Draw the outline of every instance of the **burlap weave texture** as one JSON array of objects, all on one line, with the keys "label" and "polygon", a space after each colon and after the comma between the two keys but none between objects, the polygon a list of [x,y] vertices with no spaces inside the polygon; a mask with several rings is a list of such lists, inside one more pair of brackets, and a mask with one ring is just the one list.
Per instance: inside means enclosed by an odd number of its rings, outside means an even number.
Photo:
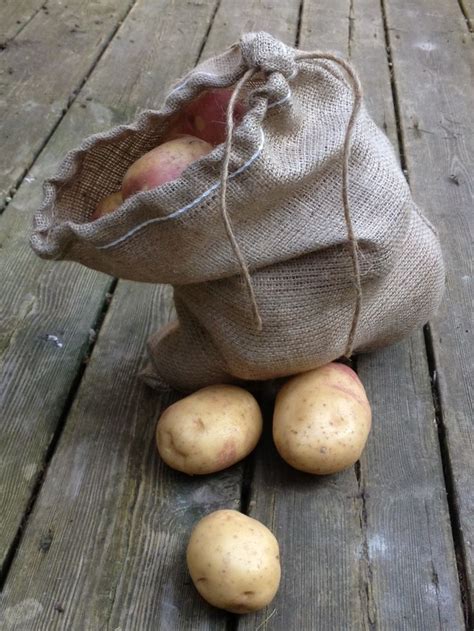
[{"label": "burlap weave texture", "polygon": [[[341,196],[341,166],[343,146],[355,96],[346,76],[335,62],[322,59],[296,59],[296,50],[264,33],[248,33],[229,50],[195,68],[169,94],[161,111],[145,111],[134,124],[93,136],[65,158],[55,178],[45,183],[45,201],[36,214],[32,246],[41,257],[72,260],[121,278],[173,285],[179,322],[150,338],[151,382],[191,390],[212,383],[244,379],[263,379],[298,373],[343,356],[353,316],[354,280]],[[364,351],[396,341],[429,319],[441,300],[444,284],[444,267],[436,233],[415,205],[390,143],[362,106],[352,133],[348,193],[352,223],[357,240],[362,304],[354,341],[354,351]],[[236,239],[249,268],[263,326],[261,332],[255,328],[241,271],[224,229],[219,200],[220,172],[224,149],[222,144],[186,169],[179,179],[131,197],[115,212],[91,223],[89,219],[99,199],[119,188],[124,173],[133,161],[159,144],[180,108],[203,90],[234,85],[249,67],[258,70],[242,94],[247,114],[233,132],[226,201]]]}]

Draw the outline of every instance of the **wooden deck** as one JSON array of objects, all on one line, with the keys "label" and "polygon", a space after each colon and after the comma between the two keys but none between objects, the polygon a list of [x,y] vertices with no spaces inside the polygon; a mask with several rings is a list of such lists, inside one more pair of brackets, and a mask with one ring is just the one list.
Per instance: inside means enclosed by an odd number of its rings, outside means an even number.
[{"label": "wooden deck", "polygon": [[[0,561],[1,573],[0,630],[129,631],[229,630],[316,631],[425,631],[471,629],[474,575],[473,419],[472,268],[471,243],[474,175],[473,1],[467,0],[318,0],[3,0],[0,7],[2,117],[0,132],[0,276],[2,280],[0,327]],[[320,480],[299,474],[280,462],[267,435],[251,459],[219,474],[195,480],[162,466],[154,448],[154,421],[171,397],[160,397],[138,381],[147,336],[171,316],[169,289],[115,280],[73,264],[47,263],[34,257],[28,245],[32,214],[41,201],[41,183],[67,151],[89,134],[132,119],[140,109],[159,106],[168,86],[195,63],[234,42],[242,31],[264,29],[303,49],[336,49],[352,59],[361,77],[369,109],[397,147],[415,198],[440,231],[448,272],[447,293],[437,318],[402,344],[357,359],[357,368],[373,406],[374,425],[365,454],[353,470]],[[241,618],[210,608],[197,596],[185,569],[184,550],[191,527],[202,515],[221,507],[237,507],[272,527],[282,546],[283,578],[278,596],[267,610]],[[259,396],[270,420],[271,389]]]}]

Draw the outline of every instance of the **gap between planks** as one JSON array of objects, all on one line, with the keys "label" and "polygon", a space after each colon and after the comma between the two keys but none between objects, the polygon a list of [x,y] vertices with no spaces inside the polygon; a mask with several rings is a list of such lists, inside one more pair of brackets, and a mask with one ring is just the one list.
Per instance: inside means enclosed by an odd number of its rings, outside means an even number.
[{"label": "gap between planks", "polygon": [[[375,631],[377,624],[376,606],[372,594],[373,575],[369,550],[368,534],[368,523],[366,497],[366,486],[360,459],[354,465],[353,470],[356,478],[358,490],[359,509],[359,521],[361,541],[362,544],[361,548],[359,578],[360,582],[359,591],[359,597],[365,611],[365,621],[368,631]],[[348,23],[347,54],[349,62],[351,62],[352,52],[352,45],[354,38],[355,17],[354,16],[354,0],[350,0],[349,4]],[[353,356],[350,361],[352,369],[357,373],[357,356]],[[398,128],[397,111],[394,106],[396,126],[398,134]],[[392,81],[391,65],[389,62],[389,70],[390,80]]]},{"label": "gap between planks", "polygon": [[38,7],[38,9],[33,12],[19,27],[14,34],[4,40],[4,41],[0,42],[0,50],[4,50],[23,30],[35,17],[41,10],[46,10],[46,6],[50,0],[45,0],[42,5]]},{"label": "gap between planks", "polygon": [[[357,481],[358,491],[358,497],[360,509],[359,514],[361,537],[362,544],[360,558],[360,599],[364,606],[366,617],[365,621],[368,631],[375,631],[377,627],[377,615],[376,604],[373,597],[373,574],[369,548],[368,531],[368,520],[366,496],[367,492],[366,484],[360,460],[354,464],[354,473]],[[358,374],[357,356],[353,356],[350,361],[353,370]],[[349,37],[351,37],[353,32],[349,21]],[[351,0],[351,10],[353,1]],[[348,19],[351,20],[351,14]]]},{"label": "gap between planks", "polygon": [[402,132],[400,111],[399,98],[393,70],[393,63],[386,10],[385,0],[380,0],[381,12],[384,32],[386,56],[390,79],[390,83],[393,103],[398,146],[398,151],[400,159],[400,164],[405,177],[409,184],[409,177],[406,164],[404,140]]},{"label": "gap between planks", "polygon": [[215,7],[211,15],[208,26],[204,34],[201,45],[195,60],[195,66],[198,64],[202,56],[204,50],[212,28],[218,11],[221,5],[222,0],[217,0]]},{"label": "gap between planks", "polygon": [[[461,595],[462,608],[466,629],[471,629],[473,613],[470,609],[468,594],[468,589],[465,552],[460,535],[460,521],[455,499],[452,468],[446,438],[446,431],[444,423],[439,390],[436,375],[436,362],[429,322],[423,329],[425,350],[431,386],[431,392],[435,416],[442,467],[444,484],[446,493],[458,577]],[[380,0],[385,39],[385,43],[394,109],[401,168],[409,184],[409,176],[407,168],[401,120],[398,91],[393,70],[393,64],[389,29],[386,11],[386,0]],[[462,0],[457,0],[467,24],[471,26]]]},{"label": "gap between planks", "polygon": [[435,422],[437,429],[447,500],[459,582],[460,586],[462,607],[466,629],[474,629],[473,613],[470,608],[469,591],[465,557],[466,553],[460,534],[461,526],[455,498],[453,474],[450,455],[446,437],[446,430],[441,402],[441,395],[438,385],[434,348],[430,326],[426,324],[424,328],[424,338],[430,379],[433,403],[435,414]]},{"label": "gap between planks", "polygon": [[[366,499],[366,488],[360,461],[357,461],[354,466],[354,471],[356,478],[359,492],[360,506],[360,516],[359,514],[362,545],[360,560],[361,564],[360,579],[361,583],[360,596],[361,601],[365,606],[367,627],[369,631],[375,631],[377,627],[376,606],[372,594],[373,575],[369,549],[369,544],[367,536],[368,528],[368,521]],[[353,369],[357,372],[356,367]]]},{"label": "gap between planks", "polygon": [[298,14],[296,29],[295,46],[297,49],[299,46],[302,21],[303,14],[304,8],[304,4],[305,0],[301,0],[300,3]]},{"label": "gap between planks", "polygon": [[470,33],[474,32],[474,27],[473,22],[470,16],[464,0],[457,0],[460,9],[468,29]]}]

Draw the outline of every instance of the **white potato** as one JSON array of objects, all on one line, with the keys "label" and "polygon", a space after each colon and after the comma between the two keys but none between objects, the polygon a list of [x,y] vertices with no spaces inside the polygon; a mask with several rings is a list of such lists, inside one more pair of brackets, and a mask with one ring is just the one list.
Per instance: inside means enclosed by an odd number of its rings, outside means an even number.
[{"label": "white potato", "polygon": [[363,386],[355,372],[341,363],[332,363],[292,378],[286,383],[277,395],[273,420],[273,435],[275,444],[279,453],[286,462],[295,468],[312,474],[329,474],[338,472],[354,464],[359,458],[365,446],[371,425],[371,409]]},{"label": "white potato", "polygon": [[269,529],[260,522],[234,510],[220,510],[210,514],[202,519],[193,530],[187,549],[187,563],[193,583],[203,598],[214,606],[236,613],[246,613],[260,609],[269,604],[278,590],[281,574],[278,542]]},{"label": "white potato", "polygon": [[191,475],[212,473],[227,468],[247,456],[256,446],[262,431],[262,415],[257,402],[253,396],[244,389],[230,385],[215,385],[200,390],[168,407],[158,421],[156,435],[158,450],[162,459],[173,468]]}]

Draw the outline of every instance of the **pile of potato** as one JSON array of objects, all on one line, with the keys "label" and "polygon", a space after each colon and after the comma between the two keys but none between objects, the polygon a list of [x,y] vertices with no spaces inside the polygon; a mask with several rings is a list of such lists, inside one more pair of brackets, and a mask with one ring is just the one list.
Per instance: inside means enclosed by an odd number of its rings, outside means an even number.
[{"label": "pile of potato", "polygon": [[[361,381],[352,369],[342,363],[332,363],[289,379],[277,394],[273,417],[273,436],[276,448],[283,459],[294,468],[316,475],[332,474],[352,466],[359,458],[365,446],[371,425],[371,408]],[[268,605],[276,593],[280,579],[279,545],[272,533],[261,523],[236,511],[222,510],[206,516],[195,527],[188,545],[187,560],[190,573],[197,590],[209,603],[232,612],[243,613],[254,611]],[[256,399],[243,388],[227,385],[216,385],[199,390],[168,407],[158,420],[156,435],[158,450],[163,461],[171,467],[191,475],[213,473],[233,465],[248,455],[255,447],[262,432],[262,416]]]},{"label": "pile of potato", "polygon": [[[277,395],[273,419],[273,439],[279,454],[291,467],[313,474],[332,474],[351,466],[359,459],[366,442],[371,424],[371,409],[363,386],[354,371],[340,363],[333,363],[289,379]],[[255,611],[269,604],[277,592],[281,573],[278,541],[263,524],[235,510],[219,510],[205,517],[194,528],[187,548],[187,561],[190,574],[199,593],[212,605],[237,613]],[[246,457],[255,447],[262,433],[262,415],[256,399],[243,388],[230,385],[215,385],[200,390],[168,407],[158,420],[156,436],[159,455],[168,466],[190,475],[210,474],[231,466]],[[97,220],[114,211],[129,197],[179,178],[188,165],[209,153],[226,138],[226,113],[231,90],[209,90],[187,105],[176,119],[172,121],[162,144],[145,154],[130,166],[123,179],[121,189],[101,200],[90,219]],[[236,123],[242,118],[245,109],[237,102],[233,113]]]}]

